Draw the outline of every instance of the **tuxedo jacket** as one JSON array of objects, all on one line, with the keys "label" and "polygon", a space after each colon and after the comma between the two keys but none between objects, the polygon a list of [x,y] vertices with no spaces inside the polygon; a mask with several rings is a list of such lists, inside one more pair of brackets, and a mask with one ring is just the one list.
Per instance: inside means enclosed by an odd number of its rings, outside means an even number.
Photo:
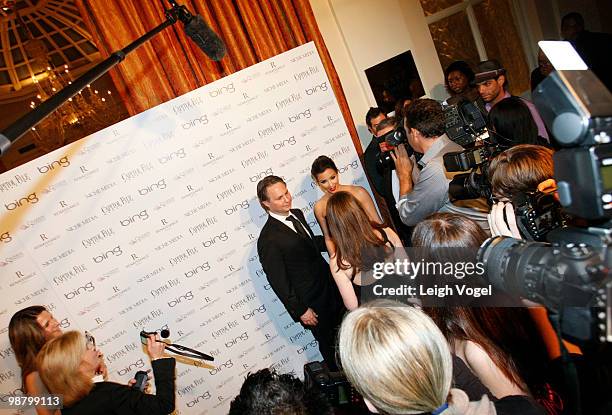
[{"label": "tuxedo jacket", "polygon": [[326,250],[323,236],[313,234],[305,219],[303,212],[298,209],[291,209],[291,213],[296,216],[311,237],[302,236],[278,220],[270,216],[261,231],[257,244],[258,255],[264,271],[272,288],[294,320],[299,323],[301,317],[310,307],[321,316],[335,311],[338,306],[337,302],[336,288],[330,272],[329,265],[321,255],[321,252]]}]

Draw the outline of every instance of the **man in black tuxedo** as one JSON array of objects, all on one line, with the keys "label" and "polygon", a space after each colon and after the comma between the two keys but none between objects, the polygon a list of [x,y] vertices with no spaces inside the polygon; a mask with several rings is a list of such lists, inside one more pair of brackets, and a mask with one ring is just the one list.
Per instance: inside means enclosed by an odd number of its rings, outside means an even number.
[{"label": "man in black tuxedo", "polygon": [[344,310],[338,291],[332,278],[328,264],[320,253],[326,249],[323,236],[313,234],[305,219],[303,212],[298,209],[291,209],[292,198],[282,178],[275,176],[267,176],[257,184],[257,195],[262,206],[270,215],[260,234],[257,245],[259,259],[271,286],[293,319],[312,331],[319,344],[319,350],[330,369],[335,370],[335,335]]}]

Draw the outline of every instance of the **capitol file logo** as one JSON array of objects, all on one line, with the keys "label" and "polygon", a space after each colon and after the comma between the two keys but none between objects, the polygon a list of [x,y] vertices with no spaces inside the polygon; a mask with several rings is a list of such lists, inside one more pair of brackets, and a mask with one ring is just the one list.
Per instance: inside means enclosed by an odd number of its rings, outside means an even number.
[{"label": "capitol file logo", "polygon": [[145,195],[156,190],[165,190],[167,186],[166,183],[165,178],[164,178],[155,183],[154,183],[143,188],[142,189],[138,189],[138,193],[141,195]]},{"label": "capitol file logo", "polygon": [[305,91],[306,95],[312,95],[319,91],[326,91],[328,90],[328,86],[326,81],[324,81],[324,82],[311,88],[307,88]]},{"label": "capitol file logo", "polygon": [[27,196],[5,205],[6,210],[10,211],[13,210],[17,209],[19,207],[24,206],[27,204],[36,204],[39,200],[35,192],[33,192]]},{"label": "capitol file logo", "polygon": [[130,364],[124,368],[117,371],[118,376],[123,376],[131,372],[136,369],[142,369],[145,365],[145,364],[142,358],[139,358],[138,360],[133,363]]},{"label": "capitol file logo", "polygon": [[149,219],[150,217],[146,209],[145,209],[140,212],[132,216],[125,219],[121,220],[120,221],[121,226],[128,226],[139,221],[145,221]]},{"label": "capitol file logo", "polygon": [[12,237],[8,231],[3,233],[0,236],[0,241],[4,243],[8,243],[12,241],[13,238]]},{"label": "capitol file logo", "polygon": [[242,317],[244,320],[248,320],[253,317],[257,314],[261,314],[267,312],[266,307],[264,303],[257,308],[254,309],[250,312],[246,314],[243,314]]},{"label": "capitol file logo", "polygon": [[36,167],[39,172],[39,173],[44,174],[55,169],[56,168],[60,167],[62,168],[70,166],[70,161],[69,161],[67,156],[65,156],[57,160],[56,160],[47,165],[45,165],[41,167]]},{"label": "capitol file logo", "polygon": [[210,91],[209,94],[210,97],[215,98],[225,93],[227,93],[231,94],[235,92],[235,88],[233,82],[229,84],[220,88]]},{"label": "capitol file logo", "polygon": [[122,249],[121,249],[120,245],[118,245],[112,249],[92,258],[95,264],[96,263],[100,263],[109,258],[112,256],[115,257],[121,256],[123,253]]},{"label": "capitol file logo", "polygon": [[85,292],[92,292],[95,290],[95,286],[93,285],[93,281],[89,281],[88,283],[76,289],[76,290],[65,293],[64,292],[64,296],[67,300],[71,300]]},{"label": "capitol file logo", "polygon": [[293,123],[299,121],[297,120],[305,119],[309,119],[311,116],[311,112],[310,108],[306,110],[297,114],[288,117],[289,121],[289,122]]}]

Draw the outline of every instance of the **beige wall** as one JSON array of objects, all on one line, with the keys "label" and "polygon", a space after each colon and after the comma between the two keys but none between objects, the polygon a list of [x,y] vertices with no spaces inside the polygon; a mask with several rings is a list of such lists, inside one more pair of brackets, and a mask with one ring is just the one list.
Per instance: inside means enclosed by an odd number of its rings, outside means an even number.
[{"label": "beige wall", "polygon": [[369,107],[377,105],[364,72],[370,67],[408,50],[412,53],[427,96],[437,99],[446,99],[446,94],[443,84],[443,73],[419,0],[310,0],[318,24],[339,76],[356,126],[362,143],[365,149],[371,137],[365,125],[365,115]]}]

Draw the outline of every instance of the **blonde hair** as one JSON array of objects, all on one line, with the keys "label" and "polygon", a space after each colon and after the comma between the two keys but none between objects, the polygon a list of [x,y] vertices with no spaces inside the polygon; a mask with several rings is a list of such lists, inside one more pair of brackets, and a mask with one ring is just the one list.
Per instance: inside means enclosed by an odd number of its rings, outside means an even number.
[{"label": "blonde hair", "polygon": [[389,414],[414,414],[433,411],[445,403],[450,390],[452,378],[452,361],[450,349],[442,333],[432,320],[421,310],[388,300],[378,300],[366,304],[348,314],[342,323],[339,334],[339,355],[343,369],[352,385],[381,412]]},{"label": "blonde hair", "polygon": [[93,386],[92,378],[81,370],[82,359],[86,349],[85,337],[78,331],[69,331],[51,340],[44,345],[37,357],[37,364],[40,377],[51,393],[63,395],[63,404],[69,407],[89,394]]}]

